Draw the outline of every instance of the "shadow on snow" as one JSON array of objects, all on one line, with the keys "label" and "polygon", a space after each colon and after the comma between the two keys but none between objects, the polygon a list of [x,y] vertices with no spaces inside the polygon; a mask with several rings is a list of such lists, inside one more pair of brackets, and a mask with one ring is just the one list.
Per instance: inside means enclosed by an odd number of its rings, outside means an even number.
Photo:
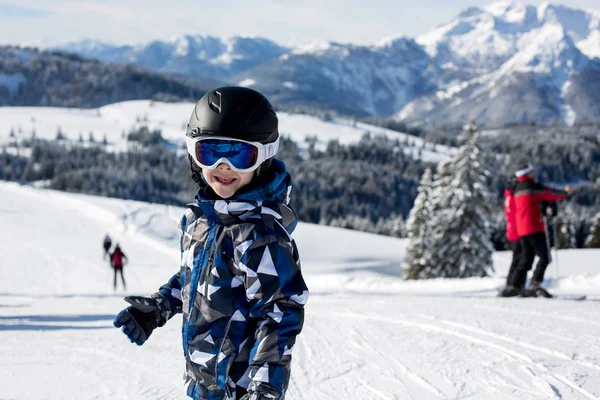
[{"label": "shadow on snow", "polygon": [[112,321],[115,315],[101,314],[98,315],[27,315],[5,316],[0,316],[0,331],[33,330],[92,330],[113,328],[112,324],[99,326],[72,325],[68,324],[62,325],[44,324],[47,323],[81,323],[103,321]]}]

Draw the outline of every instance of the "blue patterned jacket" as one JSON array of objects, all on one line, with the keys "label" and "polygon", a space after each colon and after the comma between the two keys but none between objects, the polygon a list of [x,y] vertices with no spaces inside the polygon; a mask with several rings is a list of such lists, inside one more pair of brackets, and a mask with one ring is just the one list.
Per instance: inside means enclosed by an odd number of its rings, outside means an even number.
[{"label": "blue patterned jacket", "polygon": [[288,385],[292,352],[296,337],[302,329],[305,305],[308,298],[308,290],[301,273],[299,257],[295,242],[290,236],[297,223],[296,215],[288,205],[291,188],[290,179],[283,162],[275,159],[272,166],[273,176],[269,182],[225,200],[215,200],[200,190],[195,203],[189,205],[180,223],[181,247],[181,268],[154,296],[161,299],[165,321],[178,313],[183,313],[182,339],[186,363],[185,378],[188,396],[201,400],[240,399],[247,391],[260,399],[283,399]]}]

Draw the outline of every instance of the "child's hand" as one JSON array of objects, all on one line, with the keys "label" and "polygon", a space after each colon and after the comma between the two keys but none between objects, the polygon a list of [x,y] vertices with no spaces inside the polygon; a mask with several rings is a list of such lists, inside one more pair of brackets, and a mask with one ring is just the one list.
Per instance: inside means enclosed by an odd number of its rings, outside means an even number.
[{"label": "child's hand", "polygon": [[259,389],[261,392],[256,392],[251,390],[245,395],[240,400],[273,400],[278,398],[279,396],[278,392],[270,386],[267,389],[266,385],[262,385],[264,386]]},{"label": "child's hand", "polygon": [[152,298],[133,296],[123,298],[133,306],[128,307],[119,313],[114,319],[113,324],[116,327],[120,327],[124,334],[129,338],[131,342],[140,346],[146,341],[153,331],[158,325],[157,321],[160,314],[160,309],[156,300]]}]

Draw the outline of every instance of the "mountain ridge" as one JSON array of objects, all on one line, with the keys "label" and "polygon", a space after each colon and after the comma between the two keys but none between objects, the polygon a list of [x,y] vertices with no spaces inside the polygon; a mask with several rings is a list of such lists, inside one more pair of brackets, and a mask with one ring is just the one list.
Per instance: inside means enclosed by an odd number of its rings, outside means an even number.
[{"label": "mountain ridge", "polygon": [[[548,2],[538,6],[528,5],[512,0],[500,0],[483,7],[468,7],[449,21],[416,38],[392,36],[370,45],[345,44],[328,41],[293,47],[283,47],[267,39],[236,36],[225,39],[199,35],[187,35],[144,45],[113,47],[91,41],[86,46],[73,44],[64,49],[106,61],[124,64],[131,63],[157,72],[183,75],[199,79],[211,78],[224,84],[239,84],[254,87],[281,104],[323,107],[358,116],[393,116],[408,123],[419,125],[462,122],[474,118],[491,125],[520,122],[551,123],[573,123],[600,119],[593,106],[596,96],[588,90],[582,93],[587,98],[576,101],[566,93],[571,88],[595,84],[581,81],[596,76],[594,72],[600,66],[600,11],[586,11]],[[509,88],[520,88],[516,98],[508,93]],[[473,98],[474,92],[481,94],[487,90],[488,94]],[[577,74],[577,84],[568,81]],[[518,106],[501,101],[518,101]],[[525,110],[515,114],[512,108]],[[505,96],[491,95],[505,91]]]}]

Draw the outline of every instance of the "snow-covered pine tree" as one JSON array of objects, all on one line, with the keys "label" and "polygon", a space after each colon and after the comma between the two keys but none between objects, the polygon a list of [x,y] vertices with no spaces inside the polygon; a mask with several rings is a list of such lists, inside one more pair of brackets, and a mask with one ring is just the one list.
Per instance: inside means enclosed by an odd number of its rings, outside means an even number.
[{"label": "snow-covered pine tree", "polygon": [[577,218],[571,206],[567,205],[563,212],[558,215],[557,219],[554,223],[558,223],[558,231],[555,245],[560,249],[571,249],[577,247],[577,228],[576,226]]},{"label": "snow-covered pine tree", "polygon": [[593,222],[591,227],[589,235],[586,241],[586,248],[600,248],[600,212],[595,215]]},{"label": "snow-covered pine tree", "polygon": [[406,236],[406,224],[402,216],[403,215],[394,215],[391,221],[390,234],[391,237],[405,238]]},{"label": "snow-covered pine tree", "polygon": [[423,174],[418,189],[418,193],[413,206],[409,214],[406,224],[407,239],[404,274],[405,279],[419,279],[421,272],[425,266],[426,254],[429,248],[427,244],[428,237],[427,232],[428,225],[427,224],[430,217],[430,194],[432,182],[432,172],[428,167]]},{"label": "snow-covered pine tree", "polygon": [[430,248],[425,267],[420,273],[419,278],[434,278],[438,277],[453,278],[480,277],[487,276],[493,270],[491,232],[491,198],[486,182],[490,174],[484,161],[482,153],[477,144],[476,126],[472,122],[465,127],[465,131],[460,139],[464,143],[458,150],[457,154],[439,170],[431,190]]}]

